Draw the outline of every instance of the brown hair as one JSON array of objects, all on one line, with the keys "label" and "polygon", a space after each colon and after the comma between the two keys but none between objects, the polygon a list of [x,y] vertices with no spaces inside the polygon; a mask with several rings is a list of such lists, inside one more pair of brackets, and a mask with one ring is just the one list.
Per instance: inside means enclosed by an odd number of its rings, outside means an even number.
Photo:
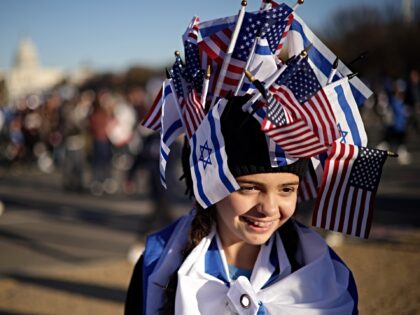
[{"label": "brown hair", "polygon": [[[184,259],[188,256],[195,247],[199,244],[201,240],[209,234],[213,225],[215,221],[215,210],[214,205],[204,210],[198,203],[196,206],[196,213],[194,219],[192,220],[188,238],[187,243],[182,253]],[[175,300],[177,284],[178,280],[177,275],[177,269],[170,277],[168,283],[165,294],[165,300],[160,312],[161,315],[171,315],[175,313]]]}]

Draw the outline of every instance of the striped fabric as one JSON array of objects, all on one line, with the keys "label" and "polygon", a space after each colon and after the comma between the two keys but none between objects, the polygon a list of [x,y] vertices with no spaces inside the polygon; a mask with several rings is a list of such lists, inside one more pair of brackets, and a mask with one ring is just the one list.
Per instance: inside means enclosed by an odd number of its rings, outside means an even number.
[{"label": "striped fabric", "polygon": [[197,202],[204,208],[211,206],[239,188],[238,184],[228,168],[223,136],[221,132],[220,122],[220,118],[225,107],[227,101],[223,99],[217,103],[213,108],[205,117],[201,124],[192,136],[190,140],[191,151],[190,160],[191,172],[193,183],[194,192]]},{"label": "striped fabric", "polygon": [[313,213],[313,225],[322,228],[360,237],[368,238],[372,221],[374,202],[383,166],[387,156],[385,151],[356,146],[348,144],[334,142],[332,146],[327,160],[325,166],[323,179],[316,204]]}]

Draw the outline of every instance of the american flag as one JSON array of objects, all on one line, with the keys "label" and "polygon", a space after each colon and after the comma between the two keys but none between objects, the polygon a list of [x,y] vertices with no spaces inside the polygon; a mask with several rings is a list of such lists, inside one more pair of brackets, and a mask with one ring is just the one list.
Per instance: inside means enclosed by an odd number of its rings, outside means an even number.
[{"label": "american flag", "polygon": [[297,57],[293,59],[285,70],[270,88],[271,91],[275,93],[282,86],[287,86],[297,99],[299,103],[303,103],[305,101],[321,89],[321,85],[318,80],[307,59],[307,58],[300,59]]},{"label": "american flag", "polygon": [[322,181],[323,171],[323,160],[318,156],[316,157],[312,157],[310,160],[307,173],[305,175],[302,179],[299,184],[298,197],[298,202],[309,201],[317,198],[318,194],[318,189]]},{"label": "american flag", "polygon": [[288,153],[293,157],[302,158],[311,157],[326,151],[331,143],[341,136],[336,126],[335,118],[328,100],[322,89],[316,94],[303,104],[299,104],[293,93],[286,86],[280,86],[276,92],[276,96],[284,108],[286,113],[290,113],[287,117],[287,123],[282,125],[272,126],[271,129],[263,128],[264,131]]},{"label": "american flag", "polygon": [[334,142],[325,165],[323,180],[320,189],[318,198],[314,209],[312,223],[315,226],[348,234],[365,238],[369,236],[370,229],[372,221],[374,201],[379,183],[383,165],[387,157],[387,153],[385,151],[341,143]]},{"label": "american flag", "polygon": [[184,119],[185,127],[188,138],[190,139],[201,123],[205,115],[203,106],[200,101],[195,90],[191,89],[188,93],[187,97],[183,103],[182,111]]},{"label": "american flag", "polygon": [[264,130],[269,130],[276,127],[277,126],[281,126],[286,124],[289,119],[290,122],[290,118],[288,119],[285,117],[287,116],[282,105],[281,104],[272,94],[268,92],[267,103],[267,112],[265,117],[261,125],[261,129]]},{"label": "american flag", "polygon": [[185,80],[195,88],[198,93],[201,93],[204,78],[204,74],[201,68],[199,53],[197,42],[199,26],[199,18],[194,16],[191,22],[183,36],[184,45],[185,61],[185,68],[183,74]]},{"label": "american flag", "polygon": [[[284,4],[275,8],[269,10],[251,13],[246,13],[237,40],[224,80],[221,93],[221,96],[225,96],[229,91],[233,91],[238,84],[244,67],[249,56],[258,31],[261,31],[261,37],[266,38],[274,55],[286,37],[283,35],[291,24],[292,18],[289,18],[292,9]],[[208,63],[212,65],[213,74],[213,80],[217,80],[228,46],[230,42],[233,28],[229,27],[211,34],[207,33],[207,36],[202,36],[203,40],[199,45],[201,52],[202,64],[202,68],[207,67]],[[208,89],[212,93],[215,86],[214,82]]]},{"label": "american flag", "polygon": [[[161,117],[162,107],[164,100],[169,93],[172,93],[170,86],[166,85],[165,89],[161,87],[153,102],[151,107],[143,120],[141,124],[145,127],[157,131],[159,131],[161,127]],[[175,89],[176,98],[182,102],[182,99],[184,95],[183,90],[183,84],[182,73],[184,70],[184,66],[180,57],[177,55],[176,60],[171,69],[170,72],[172,76],[172,82]]]},{"label": "american flag", "polygon": [[180,56],[176,56],[176,59],[171,69],[172,80],[178,100],[184,97],[184,90],[185,84],[184,80],[182,76],[185,67],[182,61]]},{"label": "american flag", "polygon": [[[163,87],[161,87],[151,107],[141,123],[144,127],[151,129],[155,131],[159,131],[161,128],[161,112],[164,99],[163,91]],[[168,93],[170,93],[169,88],[167,92]]]},{"label": "american flag", "polygon": [[299,119],[280,127],[276,127],[264,131],[272,140],[279,144],[284,151],[291,156],[297,158],[308,158],[324,152],[329,148],[326,145],[322,144],[316,134],[312,131],[304,120]]}]

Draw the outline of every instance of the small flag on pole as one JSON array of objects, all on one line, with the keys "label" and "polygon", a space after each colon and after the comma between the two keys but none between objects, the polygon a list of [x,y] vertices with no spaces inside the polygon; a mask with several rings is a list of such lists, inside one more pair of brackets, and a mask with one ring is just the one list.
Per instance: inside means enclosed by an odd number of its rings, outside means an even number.
[{"label": "small flag on pole", "polygon": [[189,139],[192,135],[201,123],[205,115],[203,106],[194,89],[191,89],[188,93],[187,97],[183,103],[183,108],[182,110],[185,124],[186,132]]},{"label": "small flag on pole", "polygon": [[144,127],[151,129],[155,131],[159,131],[161,126],[161,113],[163,102],[164,97],[163,92],[163,87],[161,87],[151,107],[141,123]]},{"label": "small flag on pole", "polygon": [[171,79],[164,80],[163,89],[166,91],[161,113],[161,130],[160,147],[161,145],[160,154],[160,177],[162,185],[166,188],[166,178],[165,174],[166,170],[166,165],[169,157],[170,151],[170,145],[175,141],[178,136],[184,132],[184,128],[182,120],[179,113],[179,105],[175,93],[172,88]]},{"label": "small flag on pole", "polygon": [[374,203],[377,190],[379,183],[383,165],[387,157],[387,153],[385,151],[341,143],[334,142],[332,146],[325,164],[324,174],[317,201],[313,213],[312,224],[315,226],[356,236],[368,238],[372,221]]},{"label": "small flag on pole", "polygon": [[[309,58],[309,62],[322,87],[326,85],[334,63],[336,56],[312,31],[296,13],[294,13],[294,18],[288,33],[287,32],[287,37],[289,56],[297,55],[302,49],[310,44],[313,44],[313,48],[308,52]],[[359,78],[355,77],[350,84],[352,92],[357,103],[360,107],[364,102],[373,93]],[[340,61],[339,62],[336,75],[337,79],[344,77],[352,73],[352,71],[347,68],[345,64]]]},{"label": "small flag on pole", "polygon": [[289,154],[293,157],[300,158],[305,158],[314,156],[323,152],[327,151],[329,145],[340,137],[336,124],[335,118],[328,99],[322,89],[308,100],[302,104],[298,102],[291,91],[286,86],[280,86],[276,92],[276,96],[285,109],[287,119],[287,123],[280,125],[271,124],[272,128],[267,128],[267,124],[264,124],[262,129]]},{"label": "small flag on pole", "polygon": [[221,130],[220,119],[227,102],[225,99],[221,99],[209,112],[205,117],[201,124],[191,138],[190,143],[191,150],[190,161],[194,192],[197,202],[204,208],[211,206],[239,188],[238,184],[228,168],[227,157],[225,150],[224,139]]},{"label": "small flag on pole", "polygon": [[197,42],[199,26],[199,18],[195,16],[192,20],[183,36],[184,45],[185,63],[185,68],[183,74],[185,79],[188,83],[192,84],[195,89],[198,93],[201,93],[204,78],[204,74],[201,68],[199,52]]},{"label": "small flag on pole", "polygon": [[[220,95],[224,96],[230,91],[234,91],[240,80],[244,67],[249,56],[257,34],[260,29],[262,38],[266,39],[272,53],[275,54],[286,38],[285,34],[289,28],[293,19],[291,15],[292,9],[286,5],[282,4],[273,9],[257,12],[246,12],[242,25],[223,83]],[[200,30],[203,40],[198,44],[201,51],[202,67],[211,64],[214,74],[213,80],[218,80],[219,71],[225,57],[232,34],[231,24],[220,24],[229,26],[223,29],[216,28],[218,31],[214,33],[208,32],[205,28],[202,32],[200,23]],[[202,63],[205,59],[205,64]],[[218,69],[214,66],[217,65]]]},{"label": "small flag on pole", "polygon": [[347,78],[342,79],[334,82],[324,87],[324,91],[332,106],[332,109],[337,122],[337,127],[340,133],[340,138],[337,140],[342,143],[358,145],[359,146],[366,146],[368,141],[367,136],[361,116],[358,107],[351,91],[351,87]]}]

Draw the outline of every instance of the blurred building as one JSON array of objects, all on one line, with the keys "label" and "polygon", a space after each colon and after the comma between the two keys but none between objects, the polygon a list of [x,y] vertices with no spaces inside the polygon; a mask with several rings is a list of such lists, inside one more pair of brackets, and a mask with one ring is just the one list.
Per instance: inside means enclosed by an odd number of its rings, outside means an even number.
[{"label": "blurred building", "polygon": [[62,81],[65,77],[64,71],[57,69],[45,68],[40,64],[36,48],[29,38],[24,38],[19,44],[14,59],[15,61],[13,66],[9,72],[5,74],[6,87],[9,100],[13,100],[31,93],[39,92],[50,88]]}]

